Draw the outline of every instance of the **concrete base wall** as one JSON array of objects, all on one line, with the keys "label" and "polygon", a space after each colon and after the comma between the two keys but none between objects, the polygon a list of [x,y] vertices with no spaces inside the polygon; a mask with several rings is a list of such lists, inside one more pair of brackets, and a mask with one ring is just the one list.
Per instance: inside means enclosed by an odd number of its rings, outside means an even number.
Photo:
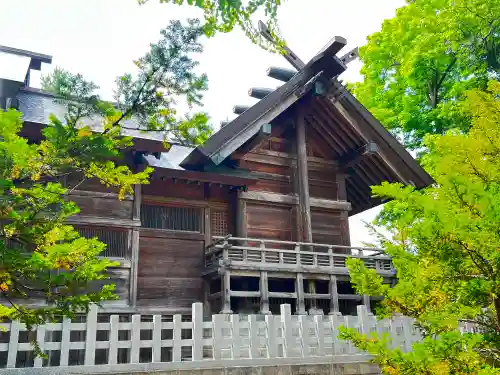
[{"label": "concrete base wall", "polygon": [[378,366],[369,363],[368,356],[339,356],[337,357],[329,357],[330,362],[323,357],[293,358],[278,358],[271,360],[252,360],[248,359],[235,361],[199,361],[191,362],[120,365],[79,366],[61,367],[26,368],[2,369],[1,375],[77,375],[161,375],[381,375]]},{"label": "concrete base wall", "polygon": [[379,375],[381,374],[378,366],[367,363],[355,364],[352,363],[348,364],[325,364],[293,365],[265,366],[241,367],[216,368],[208,369],[188,369],[168,371],[146,372],[138,373],[138,372],[123,374],[124,375],[143,375],[147,374],[160,375]]}]

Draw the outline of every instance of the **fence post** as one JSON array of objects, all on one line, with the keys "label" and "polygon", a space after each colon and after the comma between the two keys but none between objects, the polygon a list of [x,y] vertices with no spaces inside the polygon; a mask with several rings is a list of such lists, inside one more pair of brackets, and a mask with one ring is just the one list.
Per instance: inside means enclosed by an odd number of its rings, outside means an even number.
[{"label": "fence post", "polygon": [[240,330],[239,317],[237,314],[233,314],[232,316],[231,314],[231,352],[232,354],[231,359],[238,359],[240,358],[241,350],[241,343]]},{"label": "fence post", "polygon": [[152,361],[155,363],[161,362],[161,355],[162,323],[162,319],[161,315],[154,315],[153,318],[153,338],[152,357]]},{"label": "fence post", "polygon": [[[315,325],[315,333],[317,338],[318,346],[318,351],[317,355],[320,356],[324,356],[325,354],[325,338],[324,331],[323,316],[319,315],[315,315],[314,317]],[[333,336],[331,340],[334,340]]]},{"label": "fence post", "polygon": [[[182,336],[181,338],[182,332],[182,316],[178,314],[176,314],[173,318],[173,347],[172,351],[173,355],[173,362],[181,362],[182,358],[181,357]],[[194,335],[193,337],[193,344],[194,342]]]},{"label": "fence post", "polygon": [[68,317],[64,317],[62,322],[61,339],[60,362],[59,366],[68,366],[69,351],[70,345],[71,322],[71,321]]},{"label": "fence post", "polygon": [[[36,339],[39,345],[40,349],[42,353],[44,352],[45,340],[45,334],[46,330],[44,325],[38,325],[36,331]],[[41,356],[37,356],[34,361],[34,367],[37,368],[41,368],[43,365],[43,359]]]},{"label": "fence post", "polygon": [[412,319],[408,317],[404,317],[402,323],[403,323],[403,327],[404,347],[406,352],[410,352],[412,349],[413,340],[413,336],[412,329],[413,321]]},{"label": "fence post", "polygon": [[282,326],[283,338],[283,357],[290,357],[292,354],[293,342],[291,320],[291,308],[289,304],[281,304],[280,307],[281,322]]},{"label": "fence post", "polygon": [[85,354],[84,365],[95,365],[95,351],[96,341],[97,321],[97,317],[98,305],[92,304],[87,315],[86,326],[86,333]]},{"label": "fence post", "polygon": [[259,358],[261,356],[259,355],[260,343],[258,334],[259,332],[259,325],[256,318],[256,315],[253,314],[248,316],[249,334],[250,338],[249,339],[250,345],[250,349],[249,354],[251,359]]},{"label": "fence post", "polygon": [[358,305],[357,308],[357,315],[359,322],[360,330],[362,334],[367,335],[368,335],[370,331],[368,326],[368,310],[366,305]]},{"label": "fence post", "polygon": [[277,335],[275,323],[275,315],[266,315],[265,318],[266,327],[267,353],[267,358],[273,358],[277,357],[277,341],[276,339]]},{"label": "fence post", "polygon": [[130,359],[130,363],[139,363],[140,342],[141,320],[141,316],[137,314],[132,315],[131,330],[131,342]]},{"label": "fence post", "polygon": [[10,336],[8,349],[7,368],[15,368],[16,364],[18,348],[19,330],[20,322],[16,320],[11,322],[10,332]]},{"label": "fence post", "polygon": [[222,333],[222,327],[224,324],[224,320],[225,316],[218,314],[212,316],[212,341],[213,355],[213,359],[222,359],[222,342],[224,339]]},{"label": "fence post", "polygon": [[193,343],[192,350],[192,361],[203,360],[203,303],[193,303],[192,306],[192,325],[193,323],[192,336]]},{"label": "fence post", "polygon": [[108,364],[117,364],[118,342],[118,335],[119,315],[110,315],[110,326],[109,341]]},{"label": "fence post", "polygon": [[299,330],[301,337],[301,356],[306,358],[309,354],[309,322],[308,320],[309,316],[307,315],[303,315],[299,316]]},{"label": "fence post", "polygon": [[345,317],[339,314],[329,315],[328,317],[332,332],[333,350],[333,354],[344,354],[344,350],[346,347],[346,342],[338,338],[339,334],[338,328],[345,323]]}]

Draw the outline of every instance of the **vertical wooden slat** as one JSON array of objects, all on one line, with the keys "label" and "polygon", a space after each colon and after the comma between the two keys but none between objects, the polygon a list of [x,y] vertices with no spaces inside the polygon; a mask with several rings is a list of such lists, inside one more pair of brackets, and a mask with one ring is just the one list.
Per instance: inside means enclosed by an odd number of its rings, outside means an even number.
[{"label": "vertical wooden slat", "polygon": [[175,362],[179,362],[181,361],[181,357],[182,335],[181,337],[182,330],[181,325],[182,327],[182,316],[178,314],[176,314],[173,318],[173,351],[172,349],[173,355],[173,361]]},{"label": "vertical wooden slat", "polygon": [[[317,339],[318,347],[316,355],[320,356],[324,356],[325,354],[325,335],[323,321],[323,316],[317,315],[314,318],[315,330],[315,334]],[[332,336],[332,340],[334,339]]]},{"label": "vertical wooden slat", "polygon": [[95,365],[95,348],[96,342],[97,320],[97,313],[98,309],[97,305],[92,304],[90,307],[89,311],[87,315],[86,330],[85,357],[84,365]]},{"label": "vertical wooden slat", "polygon": [[240,359],[241,349],[240,324],[239,319],[239,315],[235,314],[234,314],[232,315],[231,316],[231,326],[232,338],[231,349],[232,355],[231,359]]},{"label": "vertical wooden slat", "polygon": [[153,336],[152,359],[154,363],[162,362],[161,361],[161,351],[162,323],[162,319],[161,315],[154,315],[153,318]]},{"label": "vertical wooden slat", "polygon": [[132,315],[131,328],[131,342],[130,359],[130,363],[139,363],[140,342],[141,320],[141,316],[137,314]]},{"label": "vertical wooden slat", "polygon": [[109,346],[108,359],[108,364],[117,364],[118,344],[118,335],[119,315],[111,315],[110,320]]},{"label": "vertical wooden slat", "polygon": [[255,315],[251,314],[253,315],[249,315],[248,319],[250,338],[250,348],[249,352],[250,358],[255,359],[260,357],[259,352],[260,346],[259,335],[258,337],[259,326]]},{"label": "vertical wooden slat", "polygon": [[281,304],[280,307],[280,314],[283,333],[283,353],[284,357],[289,357],[293,355],[294,347],[294,339],[292,335],[291,309],[289,304]]},{"label": "vertical wooden slat", "polygon": [[192,325],[193,323],[192,336],[193,343],[192,352],[192,358],[194,361],[203,359],[203,303],[194,303],[192,306]]},{"label": "vertical wooden slat", "polygon": [[407,352],[411,352],[412,350],[413,343],[412,336],[412,326],[411,328],[412,323],[409,317],[403,317],[403,327],[404,347],[404,351]]},{"label": "vertical wooden slat", "polygon": [[266,341],[267,351],[267,358],[273,358],[277,357],[277,335],[275,321],[275,316],[271,315],[265,316],[266,330],[266,335],[267,343]]},{"label": "vertical wooden slat", "polygon": [[305,315],[303,315],[299,317],[300,332],[301,338],[301,357],[305,357],[309,355],[309,316]]},{"label": "vertical wooden slat", "polygon": [[7,368],[15,368],[16,364],[17,354],[18,350],[19,330],[20,326],[19,322],[16,320],[11,322],[10,332],[10,336],[8,350],[7,364]]},{"label": "vertical wooden slat", "polygon": [[344,317],[336,314],[337,315],[329,315],[329,322],[331,327],[333,340],[333,354],[344,354],[346,343],[346,341],[342,340],[337,336],[339,336],[339,332],[338,328],[344,324]]},{"label": "vertical wooden slat", "polygon": [[59,366],[68,366],[70,343],[71,321],[68,317],[64,317],[62,323],[61,338],[60,361]]},{"label": "vertical wooden slat", "polygon": [[222,327],[224,323],[224,316],[217,314],[212,316],[212,337],[213,359],[222,359],[222,347],[221,349],[223,339],[222,332]]},{"label": "vertical wooden slat", "polygon": [[363,302],[363,304],[367,311],[367,312],[371,312],[370,296],[368,295],[364,295],[362,296]]},{"label": "vertical wooden slat", "polygon": [[[42,353],[44,352],[45,337],[46,329],[45,331],[45,326],[41,325],[37,327],[36,334],[36,339]],[[41,356],[37,356],[34,361],[34,367],[39,368],[43,367],[43,359]]]},{"label": "vertical wooden slat", "polygon": [[357,308],[357,316],[361,333],[365,335],[369,333],[368,320],[368,311],[366,306],[364,305],[358,305]]}]

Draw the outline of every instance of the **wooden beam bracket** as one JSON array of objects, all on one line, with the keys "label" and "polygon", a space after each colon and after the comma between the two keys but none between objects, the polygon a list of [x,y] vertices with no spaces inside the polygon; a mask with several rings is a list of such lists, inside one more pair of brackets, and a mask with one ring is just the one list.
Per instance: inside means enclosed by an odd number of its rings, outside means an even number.
[{"label": "wooden beam bracket", "polygon": [[340,171],[345,172],[350,168],[356,165],[364,158],[378,153],[379,149],[378,145],[374,142],[370,142],[365,145],[361,147],[357,150],[353,152],[348,154],[339,161]]}]

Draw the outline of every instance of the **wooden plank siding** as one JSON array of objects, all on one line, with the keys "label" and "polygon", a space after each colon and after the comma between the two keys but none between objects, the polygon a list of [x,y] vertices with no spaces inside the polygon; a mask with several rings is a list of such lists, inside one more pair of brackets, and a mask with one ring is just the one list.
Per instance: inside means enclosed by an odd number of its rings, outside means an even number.
[{"label": "wooden plank siding", "polygon": [[311,211],[312,221],[312,232],[313,242],[324,244],[340,244],[344,245],[348,239],[349,234],[345,227],[346,218],[343,211],[330,211],[313,208]]},{"label": "wooden plank siding", "polygon": [[98,196],[89,194],[83,195],[82,193],[76,192],[68,196],[68,199],[76,203],[80,209],[79,216],[89,216],[106,217],[124,219],[131,219],[132,217],[133,202],[130,200],[126,200],[120,201],[113,193],[108,197]]},{"label": "wooden plank siding", "polygon": [[293,240],[292,207],[284,205],[274,205],[251,202],[247,202],[247,207],[246,207],[248,227],[247,232],[248,237],[253,238],[275,239],[288,241]]},{"label": "wooden plank siding", "polygon": [[181,238],[175,238],[177,234],[173,233],[168,237],[160,237],[160,233],[149,230],[141,230],[139,243],[140,251],[138,266],[138,306],[159,306],[167,308],[188,308],[192,303],[202,301],[203,295],[202,283],[204,240],[202,234],[187,234]]},{"label": "wooden plank siding", "polygon": [[[153,180],[150,185],[145,185],[142,190],[141,225],[139,232],[139,253],[137,269],[137,308],[157,308],[173,311],[183,311],[189,308],[192,303],[204,301],[204,282],[201,276],[204,270],[203,255],[206,247],[212,240],[211,235],[225,235],[234,232],[235,211],[232,203],[237,192],[231,192],[228,186],[188,183],[184,181],[175,181],[169,180]],[[147,217],[149,215],[163,215],[163,218]]]},{"label": "wooden plank siding", "polygon": [[[259,181],[248,188],[249,192],[261,192],[278,194],[283,197],[278,204],[277,200],[271,202],[246,200],[246,231],[242,230],[248,237],[255,238],[286,240],[298,240],[302,231],[298,206],[293,199],[284,199],[288,196],[298,197],[298,185],[296,179],[297,167],[296,144],[296,135],[294,127],[290,124],[279,124],[274,126],[272,136],[248,152],[244,153],[235,153],[232,158],[237,161],[239,167],[249,170],[257,176]],[[306,122],[306,145],[309,194],[311,198],[327,199],[333,201],[345,201],[345,174],[339,174],[335,157],[336,153],[323,135]],[[349,244],[349,237],[347,220],[347,211],[329,208],[316,208],[311,209],[312,235],[314,242],[337,244]]]}]

